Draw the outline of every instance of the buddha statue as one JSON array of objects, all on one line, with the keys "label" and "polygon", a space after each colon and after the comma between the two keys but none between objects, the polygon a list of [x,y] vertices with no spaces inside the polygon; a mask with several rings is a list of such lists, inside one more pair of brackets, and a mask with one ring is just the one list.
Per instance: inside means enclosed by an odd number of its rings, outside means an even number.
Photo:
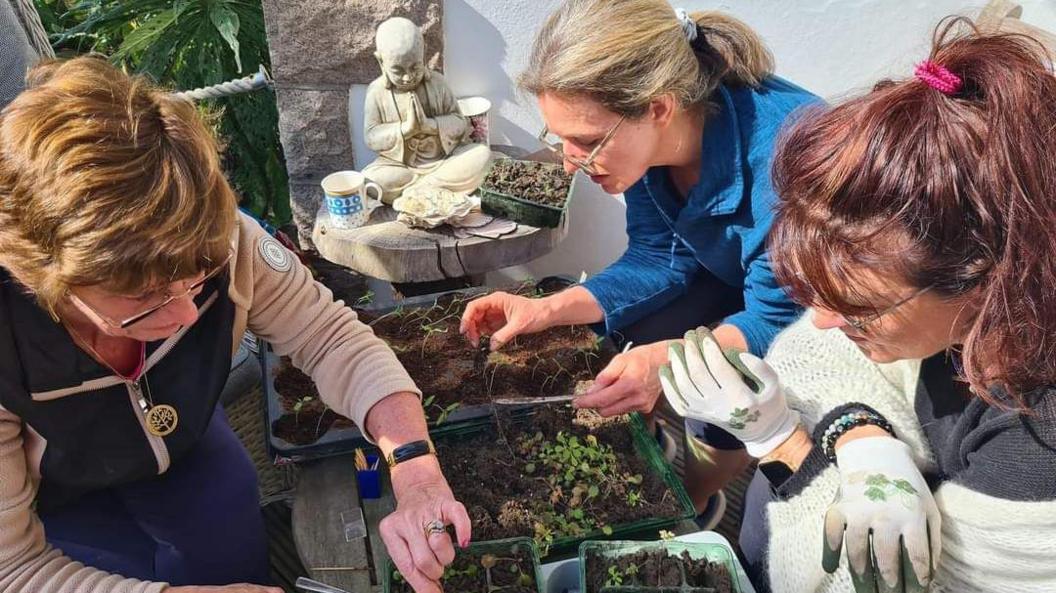
[{"label": "buddha statue", "polygon": [[383,74],[371,83],[366,91],[364,128],[366,145],[379,156],[361,172],[383,188],[382,201],[390,204],[411,186],[420,184],[464,194],[476,190],[482,182],[491,157],[490,149],[486,145],[471,143],[468,138],[469,128],[467,120],[461,116],[456,99],[440,74],[429,70],[424,63],[424,40],[419,28],[407,18],[393,17],[378,26],[375,39],[376,56]]}]

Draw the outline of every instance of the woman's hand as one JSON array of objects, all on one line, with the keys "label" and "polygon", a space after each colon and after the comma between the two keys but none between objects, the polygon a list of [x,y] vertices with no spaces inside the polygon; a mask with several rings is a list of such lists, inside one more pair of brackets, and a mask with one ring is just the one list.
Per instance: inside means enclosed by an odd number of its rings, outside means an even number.
[{"label": "woman's hand", "polygon": [[658,377],[658,371],[667,360],[667,341],[633,348],[614,357],[606,367],[598,374],[592,387],[585,394],[573,401],[576,408],[594,408],[603,416],[611,416],[635,411],[646,413],[651,412],[659,398],[661,387]]},{"label": "woman's hand", "polygon": [[929,487],[912,459],[908,445],[890,436],[879,436],[856,439],[837,447],[837,461],[841,477],[841,485],[836,499],[826,512],[823,557],[823,568],[831,574],[838,568],[841,546],[846,546],[852,579],[857,593],[872,593],[894,591],[913,593],[927,591],[941,552],[941,518]]},{"label": "woman's hand", "polygon": [[283,589],[279,587],[257,585],[245,583],[217,586],[184,586],[168,587],[163,590],[167,593],[284,593]]},{"label": "woman's hand", "polygon": [[469,302],[461,319],[460,332],[476,347],[482,335],[490,335],[490,350],[497,350],[518,335],[539,332],[551,326],[551,316],[547,298],[537,299],[529,298],[504,292],[496,292]]},{"label": "woman's hand", "polygon": [[660,369],[660,380],[667,400],[680,415],[710,423],[725,430],[743,442],[749,455],[758,458],[765,456],[787,440],[799,424],[799,414],[787,406],[784,390],[775,372],[762,360],[750,354],[731,351],[727,355],[707,328],[686,332],[684,343],[673,342],[669,349],[669,365]]},{"label": "woman's hand", "polygon": [[392,470],[392,484],[397,503],[396,510],[381,521],[379,530],[390,556],[400,573],[417,593],[443,593],[439,582],[445,566],[454,561],[455,549],[447,531],[430,530],[430,524],[453,525],[460,548],[468,546],[471,536],[471,523],[464,506],[456,501],[434,457],[430,455],[417,458],[399,464]]}]

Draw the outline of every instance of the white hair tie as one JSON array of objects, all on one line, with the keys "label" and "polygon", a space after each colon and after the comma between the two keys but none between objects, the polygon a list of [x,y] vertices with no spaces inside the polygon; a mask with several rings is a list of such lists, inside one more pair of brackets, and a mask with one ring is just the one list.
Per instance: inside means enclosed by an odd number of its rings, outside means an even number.
[{"label": "white hair tie", "polygon": [[679,19],[686,40],[691,43],[696,40],[698,33],[698,27],[696,23],[683,8],[675,8],[676,17]]}]

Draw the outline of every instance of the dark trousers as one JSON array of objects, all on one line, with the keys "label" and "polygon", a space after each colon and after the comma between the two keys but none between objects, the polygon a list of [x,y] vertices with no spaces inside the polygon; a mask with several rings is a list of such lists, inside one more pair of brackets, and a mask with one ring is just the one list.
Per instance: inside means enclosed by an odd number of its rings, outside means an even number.
[{"label": "dark trousers", "polygon": [[89,566],[125,576],[180,585],[218,585],[245,582],[268,584],[270,580],[266,536],[260,511],[256,472],[245,449],[231,429],[222,410],[218,407],[204,435],[194,449],[158,477],[92,493],[71,504],[41,516],[48,541],[68,556]]}]

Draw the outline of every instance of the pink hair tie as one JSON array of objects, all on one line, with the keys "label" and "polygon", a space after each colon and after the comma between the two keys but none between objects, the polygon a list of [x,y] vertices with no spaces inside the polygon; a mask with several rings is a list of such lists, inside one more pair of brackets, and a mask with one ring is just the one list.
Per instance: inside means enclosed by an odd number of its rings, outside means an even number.
[{"label": "pink hair tie", "polygon": [[958,93],[961,89],[963,85],[962,79],[943,66],[930,60],[925,60],[917,65],[914,72],[915,76],[929,86],[939,91],[948,96],[952,96]]}]

